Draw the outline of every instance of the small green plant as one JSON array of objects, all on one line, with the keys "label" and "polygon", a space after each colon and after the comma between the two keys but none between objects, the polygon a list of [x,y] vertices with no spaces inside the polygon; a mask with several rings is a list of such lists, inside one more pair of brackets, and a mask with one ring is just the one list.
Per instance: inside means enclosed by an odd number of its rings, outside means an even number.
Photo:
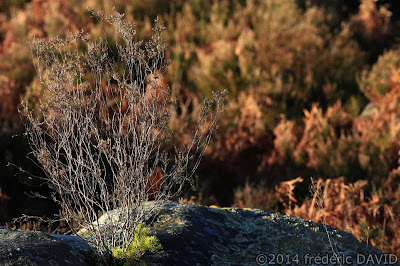
[{"label": "small green plant", "polygon": [[149,228],[145,227],[144,223],[139,223],[136,227],[134,231],[134,236],[133,240],[129,243],[125,243],[125,248],[120,247],[116,247],[112,250],[112,254],[114,258],[121,259],[127,259],[126,264],[129,266],[130,262],[139,260],[146,252],[156,253],[157,252],[162,251],[162,247],[159,241],[156,236],[152,236]]}]

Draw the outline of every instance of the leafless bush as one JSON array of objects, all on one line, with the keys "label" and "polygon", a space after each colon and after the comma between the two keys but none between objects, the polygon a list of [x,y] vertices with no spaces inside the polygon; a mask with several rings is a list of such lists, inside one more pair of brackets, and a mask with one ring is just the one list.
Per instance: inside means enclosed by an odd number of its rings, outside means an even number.
[{"label": "leafless bush", "polygon": [[[65,41],[58,38],[32,40],[30,44],[39,77],[46,90],[46,96],[40,107],[43,118],[36,118],[25,104],[21,112],[26,122],[26,133],[32,149],[32,154],[46,173],[45,180],[54,191],[53,199],[61,205],[63,218],[86,229],[90,237],[85,238],[101,255],[110,254],[116,246],[125,249],[133,239],[136,225],[150,215],[166,200],[177,196],[188,182],[195,184],[195,171],[209,142],[223,108],[224,92],[213,93],[214,100],[206,99],[203,103],[197,126],[188,145],[183,147],[175,147],[174,152],[168,153],[166,148],[170,140],[169,120],[173,106],[168,88],[162,85],[162,77],[169,61],[165,59],[166,46],[162,38],[163,27],[156,18],[153,29],[154,35],[147,42],[137,41],[133,25],[123,19],[123,15],[116,12],[104,19],[115,28],[115,48],[111,47],[106,37],[90,42],[90,36],[79,33],[69,33]],[[151,209],[145,208],[145,202],[152,198],[156,202]],[[92,12],[94,17],[103,23],[103,12]],[[106,216],[99,221],[100,214],[111,214]]]}]

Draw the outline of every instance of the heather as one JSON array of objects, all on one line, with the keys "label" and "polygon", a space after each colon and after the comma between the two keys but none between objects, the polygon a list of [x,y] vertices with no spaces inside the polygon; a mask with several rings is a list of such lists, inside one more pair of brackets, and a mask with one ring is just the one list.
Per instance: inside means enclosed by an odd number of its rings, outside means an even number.
[{"label": "heather", "polygon": [[[73,32],[83,30],[92,36],[106,38],[113,48],[113,31],[103,27],[88,11],[85,6],[111,13],[113,6],[130,21],[135,22],[137,39],[150,39],[154,19],[158,16],[165,26],[166,56],[172,60],[160,82],[169,86],[178,107],[171,115],[169,126],[173,133],[171,139],[177,143],[188,144],[201,106],[201,99],[212,96],[212,91],[227,89],[226,110],[204,156],[198,172],[198,190],[182,195],[183,200],[211,204],[261,208],[320,222],[321,214],[315,211],[315,197],[308,191],[311,176],[320,183],[326,198],[324,210],[328,224],[352,233],[361,240],[385,251],[399,254],[400,243],[398,234],[400,189],[399,175],[400,125],[400,52],[396,38],[399,28],[399,8],[396,1],[307,1],[282,0],[248,1],[233,0],[225,1],[184,0],[168,1],[94,1],[46,1],[35,0],[31,1],[7,1],[0,4],[0,122],[1,138],[0,221],[4,223],[26,211],[39,216],[51,214],[40,212],[48,203],[39,200],[31,207],[24,206],[24,191],[33,191],[38,184],[14,167],[4,167],[8,162],[25,167],[31,174],[43,175],[30,161],[24,159],[29,150],[21,128],[22,122],[17,111],[22,100],[28,101],[34,114],[39,116],[43,90],[35,71],[30,49],[26,42],[34,37],[66,37],[69,30]],[[36,189],[46,194],[46,188],[42,185]],[[58,209],[51,204],[53,213]]]}]

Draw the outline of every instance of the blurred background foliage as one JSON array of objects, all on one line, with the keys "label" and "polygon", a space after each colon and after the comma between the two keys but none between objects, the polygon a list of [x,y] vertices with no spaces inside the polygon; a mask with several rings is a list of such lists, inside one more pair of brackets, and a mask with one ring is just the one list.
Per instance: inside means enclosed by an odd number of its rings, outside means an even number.
[{"label": "blurred background foliage", "polygon": [[48,201],[28,199],[24,192],[34,190],[46,194],[46,187],[18,171],[15,167],[6,167],[7,163],[16,164],[39,176],[43,174],[25,157],[29,150],[17,110],[21,100],[29,100],[32,109],[37,109],[44,90],[35,74],[29,46],[26,41],[36,37],[65,36],[68,30],[89,32],[94,40],[104,33],[113,47],[113,33],[88,14],[87,6],[110,13],[113,7],[135,23],[139,40],[150,37],[152,22],[157,15],[163,20],[166,27],[165,37],[168,48],[168,56],[172,61],[163,82],[171,87],[173,97],[178,99],[178,110],[173,114],[170,125],[176,141],[186,141],[197,117],[201,100],[215,90],[228,89],[227,109],[198,172],[200,190],[186,193],[181,200],[203,204],[230,205],[266,209],[320,222],[320,214],[314,211],[315,197],[308,192],[310,185],[309,177],[319,178],[326,197],[325,213],[329,224],[349,232],[386,252],[400,253],[400,184],[399,179],[400,121],[400,50],[399,46],[400,20],[400,2],[395,0],[325,1],[317,0],[176,0],[172,1],[154,0],[15,0],[0,2],[0,223],[4,224],[22,213],[44,216],[57,212],[57,208]]}]

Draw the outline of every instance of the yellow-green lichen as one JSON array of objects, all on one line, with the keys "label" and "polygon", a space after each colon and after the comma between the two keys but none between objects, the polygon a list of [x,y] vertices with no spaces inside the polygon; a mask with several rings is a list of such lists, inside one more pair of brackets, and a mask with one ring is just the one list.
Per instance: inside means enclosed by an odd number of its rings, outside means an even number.
[{"label": "yellow-green lichen", "polygon": [[226,208],[221,208],[224,210],[230,213],[238,213],[238,210],[236,208],[224,207]]},{"label": "yellow-green lichen", "polygon": [[271,221],[276,222],[274,218],[275,217],[268,216],[270,215],[264,215],[266,216],[262,216],[262,220],[263,219]]},{"label": "yellow-green lichen", "polygon": [[253,212],[257,215],[262,215],[262,211],[260,210],[256,210]]}]

